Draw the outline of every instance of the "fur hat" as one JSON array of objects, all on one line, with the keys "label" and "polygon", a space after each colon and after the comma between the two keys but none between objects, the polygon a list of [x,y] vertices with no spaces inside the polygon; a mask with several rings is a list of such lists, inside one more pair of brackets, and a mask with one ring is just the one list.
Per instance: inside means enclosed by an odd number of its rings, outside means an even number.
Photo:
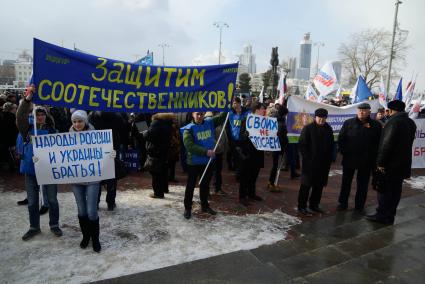
[{"label": "fur hat", "polygon": [[36,106],[35,111],[35,113],[42,112],[46,115],[47,115],[47,111],[45,107],[41,106]]},{"label": "fur hat", "polygon": [[88,122],[88,116],[86,112],[87,111],[81,110],[77,110],[73,112],[71,117],[71,121],[77,120],[78,119],[82,120],[86,125]]},{"label": "fur hat", "polygon": [[399,100],[393,100],[388,103],[388,109],[394,110],[400,112],[404,111],[406,106],[405,103]]},{"label": "fur hat", "polygon": [[328,116],[328,112],[327,110],[323,108],[318,108],[320,109],[316,109],[315,112],[315,116],[320,117],[326,117]]}]

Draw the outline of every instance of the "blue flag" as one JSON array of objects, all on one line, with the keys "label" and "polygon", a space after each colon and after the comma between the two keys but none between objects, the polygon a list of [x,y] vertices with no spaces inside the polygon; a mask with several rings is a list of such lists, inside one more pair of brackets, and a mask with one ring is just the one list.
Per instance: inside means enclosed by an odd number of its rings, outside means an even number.
[{"label": "blue flag", "polygon": [[369,99],[369,97],[373,96],[364,79],[362,76],[359,76],[358,81],[355,97],[354,103],[356,103],[364,101]]},{"label": "blue flag", "polygon": [[136,61],[135,64],[144,65],[153,65],[153,52],[147,52],[149,53],[145,56]]},{"label": "blue flag", "polygon": [[230,109],[235,86],[238,67],[238,63],[207,66],[188,66],[184,67],[168,66],[148,66],[114,60],[75,51],[34,39],[34,65],[33,78],[38,90],[34,96],[34,102],[38,104],[90,110],[95,110],[113,112],[178,112],[211,111],[226,111]]},{"label": "blue flag", "polygon": [[397,88],[397,90],[393,100],[397,100],[402,101],[402,79],[401,77]]}]

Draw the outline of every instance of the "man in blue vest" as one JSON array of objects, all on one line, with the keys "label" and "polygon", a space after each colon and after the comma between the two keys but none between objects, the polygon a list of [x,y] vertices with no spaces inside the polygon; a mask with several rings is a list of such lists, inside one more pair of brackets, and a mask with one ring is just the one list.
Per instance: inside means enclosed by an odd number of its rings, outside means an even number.
[{"label": "man in blue vest", "polygon": [[[33,86],[28,88],[26,95],[19,106],[17,112],[17,123],[18,129],[23,138],[24,143],[21,170],[25,175],[25,187],[27,192],[30,229],[21,237],[24,241],[29,240],[40,233],[39,191],[39,187],[35,173],[34,162],[39,161],[33,154],[33,147],[31,141],[31,136],[35,134],[34,127],[35,123],[37,127],[37,135],[44,135],[58,132],[54,128],[54,123],[53,118],[49,117],[47,111],[44,107],[36,106],[35,113],[34,123],[30,124],[28,119],[31,112],[32,100],[33,92],[35,92],[35,87]],[[58,237],[62,236],[62,232],[59,226],[59,207],[57,197],[57,185],[45,185],[47,198],[49,206],[49,222],[50,230]]]},{"label": "man in blue vest", "polygon": [[239,180],[240,170],[240,159],[239,155],[237,151],[237,147],[241,147],[241,140],[240,133],[242,121],[246,118],[250,111],[243,107],[242,106],[240,97],[235,97],[233,100],[231,113],[230,111],[229,116],[229,122],[227,128],[227,136],[229,137],[231,154],[233,162],[233,165],[236,170],[236,176]]},{"label": "man in blue vest", "polygon": [[[226,112],[213,117],[204,119],[205,113],[203,112],[192,112],[192,122],[181,128],[183,135],[183,141],[187,154],[187,166],[188,178],[185,192],[184,205],[185,207],[184,216],[187,220],[191,218],[192,204],[194,190],[198,176],[201,176],[205,169],[209,159],[215,156],[214,150],[215,142],[215,128],[220,125],[223,124],[226,118]],[[217,212],[210,208],[208,203],[209,185],[212,175],[213,165],[211,164],[208,168],[200,185],[200,196],[202,211],[203,212],[215,215]]]}]

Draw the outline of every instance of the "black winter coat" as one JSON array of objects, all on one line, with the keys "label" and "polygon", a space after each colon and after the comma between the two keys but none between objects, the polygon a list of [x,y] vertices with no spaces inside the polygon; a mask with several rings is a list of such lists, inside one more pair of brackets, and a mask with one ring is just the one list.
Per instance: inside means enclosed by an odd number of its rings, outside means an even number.
[{"label": "black winter coat", "polygon": [[333,157],[333,152],[334,142],[333,131],[329,124],[326,123],[322,126],[317,125],[314,121],[303,128],[299,140],[299,147],[302,157],[302,171],[301,184],[308,186],[325,186],[327,183],[330,167]]},{"label": "black winter coat", "polygon": [[416,131],[416,125],[414,121],[408,117],[408,113],[403,112],[392,115],[386,123],[383,129],[379,145],[377,160],[377,167],[384,167],[387,174],[392,177],[405,178],[409,178],[411,175],[412,151],[412,147]]},{"label": "black winter coat", "polygon": [[173,127],[173,114],[167,113],[157,113],[152,117],[152,121],[149,127],[149,129],[143,132],[143,137],[147,142],[146,146],[147,154],[152,157],[159,158],[160,161],[164,163],[168,161],[168,156],[172,137]]},{"label": "black winter coat", "polygon": [[246,160],[241,159],[242,166],[252,165],[260,167],[258,168],[263,168],[264,166],[264,151],[261,151],[257,150],[251,141],[249,137],[249,134],[246,128],[246,118],[244,118],[241,122],[240,138],[240,142],[242,153],[246,158]]},{"label": "black winter coat", "polygon": [[16,116],[14,113],[8,112],[4,112],[3,114],[3,118],[1,121],[0,130],[1,128],[0,133],[2,133],[2,135],[0,139],[0,144],[7,146],[5,147],[10,147],[15,146],[17,137],[19,132],[17,127],[16,124]]},{"label": "black winter coat", "polygon": [[95,111],[91,112],[88,118],[90,123],[94,126],[95,129],[100,130],[108,129],[112,129],[113,139],[113,147],[116,151],[119,150],[120,145],[127,141],[126,137],[122,137],[126,135],[125,131],[128,129],[124,120],[119,113],[107,112]]},{"label": "black winter coat", "polygon": [[339,133],[338,142],[339,150],[343,156],[342,163],[345,166],[352,168],[367,167],[371,168],[375,167],[375,163],[378,149],[382,126],[378,121],[368,118],[365,123],[362,122],[356,117],[346,120],[343,125]]}]

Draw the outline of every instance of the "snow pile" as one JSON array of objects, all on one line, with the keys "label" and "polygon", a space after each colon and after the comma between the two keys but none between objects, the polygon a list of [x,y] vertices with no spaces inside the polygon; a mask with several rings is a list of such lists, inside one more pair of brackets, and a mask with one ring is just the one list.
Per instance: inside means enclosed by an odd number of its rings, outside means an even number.
[{"label": "snow pile", "polygon": [[[200,218],[195,214],[190,221],[183,219],[183,205],[184,187],[171,187],[171,193],[162,200],[148,198],[148,190],[118,192],[116,212],[106,211],[106,204],[102,201],[99,213],[101,228],[100,237],[102,248],[101,254],[94,253],[90,246],[85,250],[80,249],[81,234],[79,228],[75,201],[72,193],[58,193],[60,207],[60,221],[64,235],[58,239],[48,229],[48,214],[41,216],[42,234],[27,242],[22,241],[21,237],[28,228],[28,214],[26,206],[17,206],[16,201],[24,197],[25,193],[1,192],[0,186],[0,216],[2,223],[0,230],[0,274],[4,283],[81,283],[150,270],[240,250],[250,249],[284,239],[291,226],[300,222],[297,218],[278,211],[270,213],[240,216],[218,214],[216,217]],[[193,200],[199,200],[197,195]]]},{"label": "snow pile", "polygon": [[405,180],[403,181],[406,183],[412,188],[414,189],[418,189],[422,191],[425,191],[425,176],[416,176]]},{"label": "snow pile", "polygon": [[330,170],[329,175],[327,176],[331,177],[334,176],[341,175],[343,174],[342,170]]}]

